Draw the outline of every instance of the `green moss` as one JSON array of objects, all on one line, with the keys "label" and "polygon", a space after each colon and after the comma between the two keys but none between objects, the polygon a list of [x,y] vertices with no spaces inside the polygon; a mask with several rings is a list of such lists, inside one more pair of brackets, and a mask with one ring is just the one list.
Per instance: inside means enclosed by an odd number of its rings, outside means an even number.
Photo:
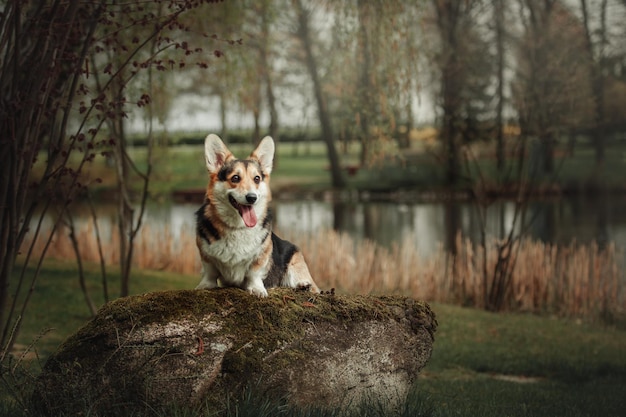
[{"label": "green moss", "polygon": [[[43,374],[51,377],[42,386],[61,385],[71,381],[77,385],[71,387],[66,404],[73,401],[79,396],[81,400],[110,402],[109,397],[123,401],[140,401],[149,389],[151,380],[163,378],[159,373],[159,362],[163,357],[173,355],[184,358],[195,338],[208,341],[228,340],[232,345],[225,353],[221,365],[221,374],[204,398],[207,404],[220,404],[224,399],[224,392],[233,392],[233,387],[241,387],[245,382],[240,380],[242,376],[270,375],[272,369],[280,369],[305,357],[315,339],[305,337],[310,325],[320,326],[340,323],[344,326],[351,326],[358,322],[395,320],[403,323],[427,328],[432,336],[436,326],[434,315],[427,304],[400,297],[348,296],[325,294],[321,295],[285,288],[270,289],[268,298],[259,298],[235,287],[206,291],[186,290],[156,292],[119,299],[104,305],[95,317],[65,342],[46,364]],[[197,323],[213,316],[219,316],[219,328],[208,329],[198,324],[198,333],[186,336],[181,347],[171,340],[161,340],[127,343],[127,338],[136,329],[149,325],[164,325],[186,319]],[[191,376],[202,373],[202,356],[184,364]],[[134,371],[116,358],[120,351],[128,348],[132,349],[124,354],[133,354]],[[85,381],[82,368],[98,369],[95,380]],[[108,381],[104,388],[98,383],[102,379]],[[118,386],[127,386],[126,390],[120,390]]]},{"label": "green moss", "polygon": [[329,322],[356,322],[389,319],[410,319],[413,327],[426,327],[432,335],[436,327],[433,313],[428,304],[401,297],[389,297],[326,295],[315,295],[308,292],[284,288],[271,289],[267,298],[252,297],[244,291],[233,287],[209,291],[188,290],[157,292],[119,299],[104,306],[95,319],[73,338],[69,339],[61,350],[77,352],[76,346],[69,349],[67,343],[89,346],[93,344],[97,335],[109,332],[108,327],[113,326],[120,332],[125,327],[146,323],[164,324],[184,317],[197,318],[212,314],[220,314],[223,318],[224,327],[215,335],[239,334],[239,339],[253,345],[256,349],[246,349],[246,345],[234,347],[225,358],[225,366],[236,372],[254,372],[260,356],[275,349],[282,343],[302,336],[304,329],[302,323]]}]

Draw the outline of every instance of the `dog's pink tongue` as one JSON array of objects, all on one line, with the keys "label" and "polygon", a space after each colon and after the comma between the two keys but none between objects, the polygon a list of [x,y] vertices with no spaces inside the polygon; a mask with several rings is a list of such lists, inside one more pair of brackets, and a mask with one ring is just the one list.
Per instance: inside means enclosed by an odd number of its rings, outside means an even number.
[{"label": "dog's pink tongue", "polygon": [[240,205],[239,207],[239,211],[242,218],[244,222],[247,227],[253,227],[255,226],[257,222],[257,218],[252,206],[244,205]]}]

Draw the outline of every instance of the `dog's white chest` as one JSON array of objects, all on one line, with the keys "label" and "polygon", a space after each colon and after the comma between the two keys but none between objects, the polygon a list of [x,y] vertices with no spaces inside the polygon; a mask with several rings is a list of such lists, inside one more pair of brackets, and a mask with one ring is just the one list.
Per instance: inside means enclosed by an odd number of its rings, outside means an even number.
[{"label": "dog's white chest", "polygon": [[213,264],[220,272],[223,279],[231,284],[238,285],[242,283],[251,265],[260,255],[263,249],[261,244],[263,231],[256,227],[251,229],[237,229],[232,231],[213,243],[203,242],[203,252],[211,259]]}]

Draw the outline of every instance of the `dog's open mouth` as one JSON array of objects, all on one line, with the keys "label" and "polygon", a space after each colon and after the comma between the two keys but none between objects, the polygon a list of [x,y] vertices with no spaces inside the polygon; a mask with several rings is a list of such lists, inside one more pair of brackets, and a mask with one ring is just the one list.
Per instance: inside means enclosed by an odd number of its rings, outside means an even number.
[{"label": "dog's open mouth", "polygon": [[254,227],[257,223],[257,217],[252,205],[241,204],[236,201],[233,197],[229,195],[229,201],[234,208],[238,211],[247,227]]}]

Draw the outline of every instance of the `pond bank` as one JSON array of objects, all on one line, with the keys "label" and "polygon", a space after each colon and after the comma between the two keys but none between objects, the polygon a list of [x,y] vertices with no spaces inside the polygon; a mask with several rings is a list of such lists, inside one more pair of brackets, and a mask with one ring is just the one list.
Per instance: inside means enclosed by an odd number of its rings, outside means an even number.
[{"label": "pond bank", "polygon": [[[310,187],[284,186],[282,187],[273,187],[272,194],[274,199],[287,200],[300,200],[304,199],[333,202],[361,201],[410,203],[456,201],[470,201],[481,198],[487,198],[491,200],[516,200],[520,193],[516,186],[483,189],[477,190],[466,188],[452,189],[436,188],[426,189],[410,188],[378,189],[351,188],[341,189]],[[608,187],[590,183],[588,184],[573,184],[566,186],[557,184],[538,187],[536,189],[524,192],[525,198],[540,199],[567,196],[586,196],[591,197],[603,194],[615,195],[626,194],[626,183],[621,186],[614,186]],[[182,203],[201,202],[204,198],[206,190],[198,188],[174,189],[171,194],[173,202]],[[478,195],[479,191],[483,195]]]}]

